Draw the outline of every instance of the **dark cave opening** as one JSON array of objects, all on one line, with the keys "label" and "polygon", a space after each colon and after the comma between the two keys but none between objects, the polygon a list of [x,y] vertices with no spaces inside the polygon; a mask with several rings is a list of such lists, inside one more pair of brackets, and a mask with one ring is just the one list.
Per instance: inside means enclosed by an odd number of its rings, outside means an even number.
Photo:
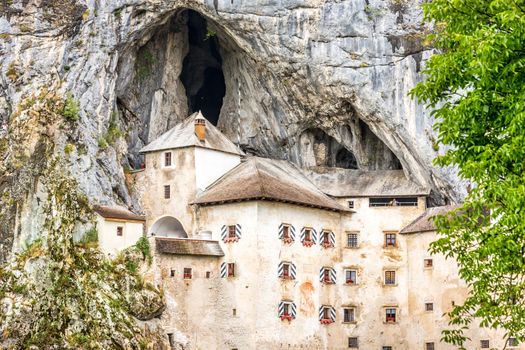
[{"label": "dark cave opening", "polygon": [[192,10],[186,10],[188,31],[189,51],[183,61],[183,66],[180,79],[184,86],[188,102],[189,114],[200,110],[206,119],[215,125],[217,125],[226,89],[225,85],[225,81],[222,69],[222,59],[220,55],[219,41],[215,33],[208,28],[206,19],[197,12]]},{"label": "dark cave opening", "polygon": [[335,161],[335,167],[345,168],[350,169],[358,169],[357,161],[353,153],[345,148],[341,148],[336,154]]}]

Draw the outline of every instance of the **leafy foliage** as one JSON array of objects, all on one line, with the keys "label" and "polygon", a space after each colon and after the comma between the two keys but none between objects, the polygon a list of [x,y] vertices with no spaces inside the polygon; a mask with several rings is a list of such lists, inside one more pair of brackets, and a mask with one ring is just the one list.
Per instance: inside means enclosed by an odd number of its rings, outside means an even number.
[{"label": "leafy foliage", "polygon": [[79,112],[79,106],[77,101],[76,101],[71,93],[67,93],[63,113],[64,117],[70,120],[76,121],[78,120],[80,115]]},{"label": "leafy foliage", "polygon": [[429,76],[411,92],[434,110],[439,143],[449,146],[444,154],[436,159],[437,164],[443,166],[457,166],[461,177],[471,180],[473,187],[461,208],[446,216],[438,217],[436,221],[440,237],[431,247],[433,252],[442,253],[457,260],[461,277],[469,284],[470,292],[464,303],[456,306],[449,315],[453,328],[442,335],[445,341],[462,347],[465,340],[463,331],[477,317],[483,327],[506,329],[508,336],[514,336],[520,341],[525,341],[525,67],[525,0],[434,0],[424,5],[425,19],[435,23],[436,33],[430,38],[442,53],[431,57],[424,72]]}]

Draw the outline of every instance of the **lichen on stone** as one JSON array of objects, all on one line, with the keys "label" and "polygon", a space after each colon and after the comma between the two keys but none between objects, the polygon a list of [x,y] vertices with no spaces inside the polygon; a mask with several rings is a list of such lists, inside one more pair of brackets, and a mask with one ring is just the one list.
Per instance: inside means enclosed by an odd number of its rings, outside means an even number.
[{"label": "lichen on stone", "polygon": [[[162,292],[141,278],[138,267],[144,260],[143,247],[133,247],[123,252],[114,260],[110,260],[94,245],[84,241],[75,242],[72,234],[93,220],[93,214],[87,198],[77,190],[77,183],[63,171],[63,165],[58,159],[53,159],[43,175],[43,183],[49,195],[45,207],[45,218],[44,229],[39,240],[30,244],[25,250],[15,256],[8,266],[0,267],[0,304],[3,310],[0,314],[0,347],[12,348],[65,349],[139,349],[159,340],[150,334],[148,339],[135,322],[135,318],[146,320],[160,315],[165,308]],[[130,269],[130,264],[136,268]]]}]

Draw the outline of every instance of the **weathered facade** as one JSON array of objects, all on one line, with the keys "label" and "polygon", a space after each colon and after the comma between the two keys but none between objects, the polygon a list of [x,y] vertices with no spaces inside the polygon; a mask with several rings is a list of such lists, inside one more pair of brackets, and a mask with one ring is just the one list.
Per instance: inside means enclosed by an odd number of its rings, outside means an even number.
[{"label": "weathered facade", "polygon": [[[409,230],[418,226],[414,221],[428,220],[426,201],[430,191],[407,180],[401,171],[360,171],[329,168],[304,170],[287,162],[255,157],[244,157],[227,138],[217,142],[206,138],[217,131],[213,125],[204,121],[205,135],[198,128],[200,117],[194,115],[168,133],[144,148],[146,168],[136,179],[144,184],[142,198],[147,214],[148,233],[155,250],[153,279],[164,288],[169,307],[161,318],[169,339],[178,331],[185,333],[192,349],[391,349],[448,349],[452,347],[439,343],[440,333],[448,323],[442,312],[448,311],[452,301],[461,301],[467,290],[459,278],[454,262],[428,255],[428,245],[435,237],[433,232],[416,233]],[[489,340],[490,346],[503,345],[502,334],[474,328],[470,333],[472,349],[483,348],[481,341]],[[208,152],[206,161],[199,161],[199,152]],[[425,266],[431,258],[434,265]]]}]

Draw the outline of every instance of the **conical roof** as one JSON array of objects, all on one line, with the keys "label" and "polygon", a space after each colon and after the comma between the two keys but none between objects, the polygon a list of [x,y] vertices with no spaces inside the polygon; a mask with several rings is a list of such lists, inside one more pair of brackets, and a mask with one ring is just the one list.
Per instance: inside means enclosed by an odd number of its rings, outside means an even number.
[{"label": "conical roof", "polygon": [[[139,153],[146,153],[164,150],[188,147],[197,147],[206,148],[233,154],[243,155],[243,152],[211,123],[203,117],[200,111],[191,115],[183,121],[141,149]],[[206,136],[205,141],[200,141],[195,133],[195,121],[205,119],[206,131]]]},{"label": "conical roof", "polygon": [[348,211],[342,206],[319,190],[303,175],[297,167],[288,162],[257,157],[250,157],[233,169],[207,188],[194,202],[194,204],[209,205],[230,202],[253,200],[267,200],[284,202],[336,211]]}]

